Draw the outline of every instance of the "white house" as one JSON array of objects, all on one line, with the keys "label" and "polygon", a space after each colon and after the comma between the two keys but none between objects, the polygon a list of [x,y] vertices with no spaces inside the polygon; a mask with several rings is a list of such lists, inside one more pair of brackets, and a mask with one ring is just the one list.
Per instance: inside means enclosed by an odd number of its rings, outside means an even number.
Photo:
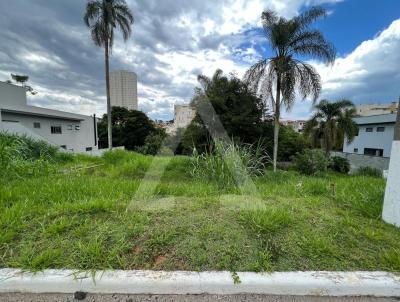
[{"label": "white house", "polygon": [[306,121],[302,120],[287,120],[285,121],[281,121],[282,125],[290,126],[295,132],[299,133],[303,132],[304,127],[306,123]]},{"label": "white house", "polygon": [[28,136],[37,139],[43,140],[51,144],[73,152],[88,152],[98,150],[97,123],[95,116],[87,116],[27,105],[26,90],[24,87],[18,86],[0,81],[0,131]]},{"label": "white house", "polygon": [[390,158],[396,119],[396,114],[383,114],[381,115],[377,115],[353,118],[359,127],[359,133],[349,145],[345,139],[343,150],[344,153],[350,153]]}]

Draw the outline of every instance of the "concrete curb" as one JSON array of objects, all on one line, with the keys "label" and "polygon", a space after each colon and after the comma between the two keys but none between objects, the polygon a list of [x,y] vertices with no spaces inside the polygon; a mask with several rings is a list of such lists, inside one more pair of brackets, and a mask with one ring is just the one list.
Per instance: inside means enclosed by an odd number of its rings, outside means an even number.
[{"label": "concrete curb", "polygon": [[70,270],[47,270],[37,273],[24,272],[18,269],[0,269],[0,293],[20,292],[25,293],[73,293],[77,291],[106,294],[229,294],[247,294],[245,293],[272,295],[325,296],[365,296],[388,297],[400,297],[400,276],[384,272],[278,272],[270,274],[245,272],[237,273],[241,283],[235,284],[232,273],[228,272],[187,272],[139,271],[98,271],[93,275],[87,272],[78,272]]}]

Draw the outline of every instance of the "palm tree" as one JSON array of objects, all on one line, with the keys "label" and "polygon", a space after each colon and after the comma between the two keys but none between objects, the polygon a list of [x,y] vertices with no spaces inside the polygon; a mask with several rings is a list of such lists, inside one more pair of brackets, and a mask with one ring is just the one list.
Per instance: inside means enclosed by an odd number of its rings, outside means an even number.
[{"label": "palm tree", "polygon": [[339,100],[335,102],[331,102],[327,100],[323,100],[318,104],[313,107],[316,111],[310,120],[306,124],[304,130],[305,135],[309,136],[315,146],[320,145],[325,151],[328,156],[333,147],[341,148],[345,137],[347,138],[347,142],[350,143],[358,133],[358,125],[353,120],[354,115],[355,117],[356,112],[354,104],[348,100]]},{"label": "palm tree", "polygon": [[245,79],[252,88],[261,94],[263,98],[271,100],[274,112],[274,139],[273,160],[274,172],[276,169],[281,106],[285,105],[286,109],[290,110],[295,100],[296,91],[299,91],[304,100],[307,96],[311,96],[314,102],[318,98],[321,88],[321,84],[320,77],[314,67],[307,63],[295,58],[295,56],[307,57],[321,59],[327,63],[333,63],[335,59],[336,53],[332,44],[326,41],[322,33],[318,30],[314,29],[310,29],[311,24],[320,18],[326,16],[326,11],[322,8],[315,7],[302,14],[289,20],[282,17],[278,17],[275,12],[267,10],[262,13],[262,18],[263,30],[273,52],[273,57],[262,59],[252,66],[245,74]]},{"label": "palm tree", "polygon": [[87,4],[84,19],[85,24],[90,28],[92,38],[95,44],[100,47],[104,47],[105,53],[105,64],[106,82],[107,104],[108,130],[108,145],[110,150],[112,147],[112,135],[111,112],[110,95],[109,72],[109,56],[112,50],[114,38],[114,30],[119,28],[122,33],[124,41],[127,41],[131,33],[131,26],[135,20],[125,0],[90,0]]}]

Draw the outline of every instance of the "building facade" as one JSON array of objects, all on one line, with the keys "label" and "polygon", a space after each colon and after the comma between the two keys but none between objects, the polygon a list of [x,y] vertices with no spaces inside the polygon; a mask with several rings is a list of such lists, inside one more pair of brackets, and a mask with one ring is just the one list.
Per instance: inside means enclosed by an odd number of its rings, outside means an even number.
[{"label": "building facade", "polygon": [[98,150],[97,123],[95,116],[87,116],[27,105],[26,88],[7,83],[0,82],[0,131],[21,135],[25,135],[38,140],[43,140],[50,144],[72,152],[78,153],[96,151]]},{"label": "building facade", "polygon": [[137,77],[136,73],[122,70],[117,71],[110,72],[110,96],[111,106],[115,106],[124,107],[130,110],[138,110],[137,84]]},{"label": "building facade", "polygon": [[369,116],[387,114],[395,114],[397,111],[398,107],[398,103],[396,102],[391,102],[393,103],[379,104],[370,104],[356,105],[356,115],[361,116]]},{"label": "building facade", "polygon": [[193,108],[188,104],[184,104],[182,105],[174,105],[174,120],[172,124],[168,125],[166,129],[167,133],[174,133],[180,128],[185,128],[190,125],[196,114],[196,110]]},{"label": "building facade", "polygon": [[303,132],[304,127],[306,123],[306,121],[302,120],[288,120],[280,122],[283,125],[290,126],[295,132],[299,133]]},{"label": "building facade", "polygon": [[350,153],[364,155],[383,157],[390,158],[396,119],[396,114],[381,114],[383,115],[378,115],[354,118],[354,121],[358,124],[359,128],[358,134],[351,143],[347,143],[346,138],[344,143],[343,150],[344,153]]}]

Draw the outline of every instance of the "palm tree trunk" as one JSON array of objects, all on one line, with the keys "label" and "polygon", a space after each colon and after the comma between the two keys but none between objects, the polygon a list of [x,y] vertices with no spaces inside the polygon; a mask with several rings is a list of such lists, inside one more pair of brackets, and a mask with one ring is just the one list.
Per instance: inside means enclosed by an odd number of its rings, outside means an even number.
[{"label": "palm tree trunk", "polygon": [[277,82],[277,87],[275,105],[275,109],[274,130],[274,138],[273,159],[273,169],[275,173],[277,170],[277,165],[278,145],[279,138],[280,118],[280,107],[281,87],[281,82],[280,75],[278,75]]},{"label": "palm tree trunk", "polygon": [[106,81],[106,85],[107,105],[107,113],[108,143],[108,147],[111,151],[112,147],[112,126],[111,111],[110,92],[109,71],[109,47],[108,40],[107,38],[105,45],[105,65]]}]

